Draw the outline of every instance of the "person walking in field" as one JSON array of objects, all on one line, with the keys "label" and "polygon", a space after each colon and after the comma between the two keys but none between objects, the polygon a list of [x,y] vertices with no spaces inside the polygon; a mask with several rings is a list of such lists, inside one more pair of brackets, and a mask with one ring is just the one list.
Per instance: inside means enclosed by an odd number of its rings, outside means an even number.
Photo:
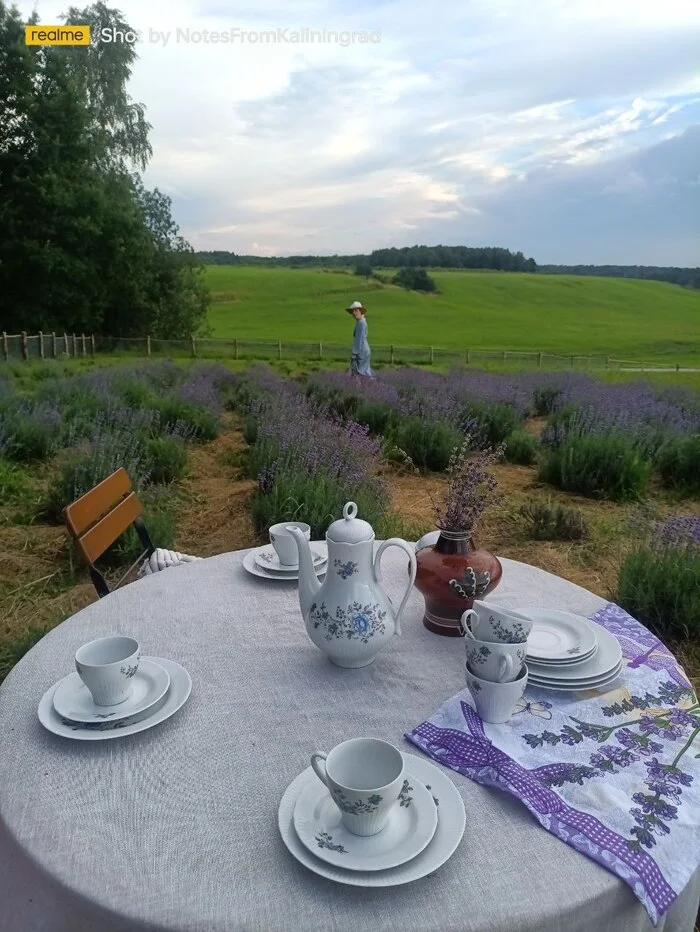
[{"label": "person walking in field", "polygon": [[371,352],[368,340],[368,328],[365,315],[366,311],[364,307],[359,301],[354,301],[346,310],[356,319],[351,362],[351,371],[353,375],[373,377],[373,373],[370,364]]}]

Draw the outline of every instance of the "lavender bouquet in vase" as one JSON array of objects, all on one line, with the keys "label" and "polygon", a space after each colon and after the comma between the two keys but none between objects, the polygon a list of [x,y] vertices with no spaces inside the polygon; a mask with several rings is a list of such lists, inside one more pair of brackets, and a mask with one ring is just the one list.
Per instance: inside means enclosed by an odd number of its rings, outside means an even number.
[{"label": "lavender bouquet in vase", "polygon": [[481,599],[498,585],[502,576],[501,562],[489,551],[477,547],[473,538],[476,527],[485,510],[500,498],[492,468],[503,454],[504,446],[474,454],[469,447],[471,442],[468,436],[461,446],[454,450],[448,469],[448,483],[442,499],[433,505],[439,536],[435,544],[419,550],[417,554],[417,572],[415,585],[425,598],[424,626],[434,633],[456,637],[461,635],[459,621],[464,611],[472,607],[474,599]]}]

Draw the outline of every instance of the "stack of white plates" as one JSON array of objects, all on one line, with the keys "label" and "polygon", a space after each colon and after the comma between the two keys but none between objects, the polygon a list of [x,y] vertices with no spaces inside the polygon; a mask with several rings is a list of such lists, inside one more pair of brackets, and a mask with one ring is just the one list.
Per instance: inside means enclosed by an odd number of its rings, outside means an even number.
[{"label": "stack of white plates", "polygon": [[[299,573],[298,563],[291,565],[281,564],[275,550],[270,544],[247,552],[243,562],[244,569],[253,575],[263,578],[284,581],[297,580]],[[311,547],[311,553],[315,572],[319,576],[325,574],[327,569],[327,545],[323,542],[312,542]]]},{"label": "stack of white plates", "polygon": [[365,887],[387,887],[407,883],[431,874],[451,857],[461,840],[466,822],[465,808],[459,792],[445,773],[426,760],[404,753],[406,779],[400,804],[394,807],[388,824],[377,836],[361,837],[348,832],[342,824],[340,812],[331,799],[329,792],[310,767],[298,776],[287,789],[280,803],[278,825],[284,843],[292,855],[314,873],[343,884]]},{"label": "stack of white plates", "polygon": [[607,686],[617,679],[622,669],[622,652],[617,639],[604,628],[582,617],[565,612],[542,609],[518,608],[518,612],[531,619],[534,624],[527,641],[528,649],[526,660],[529,672],[528,684],[539,688],[571,691],[596,689]]},{"label": "stack of white plates", "polygon": [[42,697],[38,710],[39,720],[44,727],[56,735],[82,741],[108,740],[144,731],[168,719],[184,705],[190,694],[192,684],[190,675],[180,664],[166,658],[141,656],[138,668],[132,679],[132,693],[125,701],[115,706],[98,706],[94,704],[91,693],[76,671],[70,674],[51,687]]}]

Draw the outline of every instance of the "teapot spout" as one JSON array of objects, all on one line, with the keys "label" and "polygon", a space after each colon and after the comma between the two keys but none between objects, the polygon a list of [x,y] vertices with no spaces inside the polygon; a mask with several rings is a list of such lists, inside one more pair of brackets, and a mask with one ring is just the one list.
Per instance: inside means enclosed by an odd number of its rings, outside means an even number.
[{"label": "teapot spout", "polygon": [[308,619],[312,605],[321,587],[321,584],[314,569],[310,545],[303,532],[298,527],[290,526],[285,529],[294,537],[297,545],[299,560],[299,604],[305,623]]}]

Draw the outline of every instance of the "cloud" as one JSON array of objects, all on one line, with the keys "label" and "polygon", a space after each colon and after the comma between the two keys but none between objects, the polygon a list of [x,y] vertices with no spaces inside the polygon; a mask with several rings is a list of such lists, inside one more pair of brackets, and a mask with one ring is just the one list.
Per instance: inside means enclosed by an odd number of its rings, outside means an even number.
[{"label": "cloud", "polygon": [[[697,203],[700,139],[692,127],[700,123],[700,9],[694,0],[532,0],[527,5],[518,0],[444,0],[428,9],[416,0],[359,0],[350,6],[340,0],[260,0],[233,4],[224,0],[123,0],[118,4],[129,22],[144,33],[131,85],[132,95],[147,105],[155,153],[145,180],[172,195],[176,219],[194,246],[250,253],[352,252],[416,242],[495,243],[519,249],[541,261],[697,264]],[[382,42],[234,42],[214,44],[177,41],[177,30],[311,30],[332,32],[380,31]],[[64,6],[40,1],[36,6],[43,21],[54,21]],[[172,33],[167,44],[149,41],[149,30]],[[19,6],[26,15],[34,4],[25,1]]]}]

